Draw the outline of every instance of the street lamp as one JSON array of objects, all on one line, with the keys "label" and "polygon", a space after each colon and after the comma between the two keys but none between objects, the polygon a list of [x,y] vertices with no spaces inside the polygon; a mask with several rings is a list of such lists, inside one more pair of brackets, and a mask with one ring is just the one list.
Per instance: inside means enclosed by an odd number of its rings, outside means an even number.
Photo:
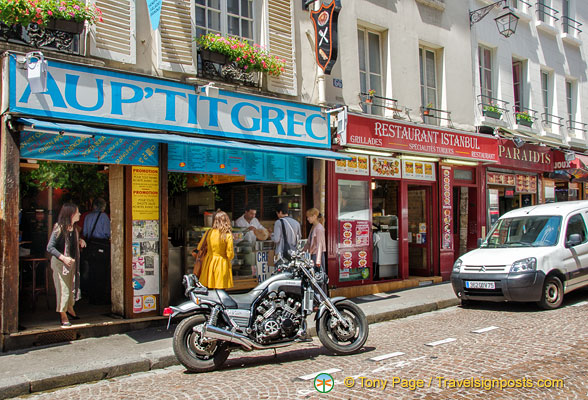
[{"label": "street lamp", "polygon": [[515,33],[519,18],[510,8],[508,5],[508,0],[499,0],[489,5],[473,11],[469,11],[470,21],[470,27],[484,18],[493,8],[497,8],[504,4],[503,10],[507,11],[506,13],[494,19],[495,20],[499,33],[508,38]]}]

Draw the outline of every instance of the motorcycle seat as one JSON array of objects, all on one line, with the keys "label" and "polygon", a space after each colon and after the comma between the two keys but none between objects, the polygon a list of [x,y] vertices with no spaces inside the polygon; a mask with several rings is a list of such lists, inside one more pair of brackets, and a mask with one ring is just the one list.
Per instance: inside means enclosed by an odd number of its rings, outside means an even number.
[{"label": "motorcycle seat", "polygon": [[241,294],[234,294],[229,296],[238,306],[234,308],[249,310],[251,308],[251,304],[257,299],[261,291],[259,290],[254,290],[247,293]]}]

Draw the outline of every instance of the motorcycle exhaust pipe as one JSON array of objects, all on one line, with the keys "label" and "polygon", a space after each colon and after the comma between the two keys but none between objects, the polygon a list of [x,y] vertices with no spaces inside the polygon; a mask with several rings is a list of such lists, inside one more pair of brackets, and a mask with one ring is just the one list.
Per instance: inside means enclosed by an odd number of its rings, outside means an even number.
[{"label": "motorcycle exhaust pipe", "polygon": [[259,350],[264,349],[270,349],[279,347],[283,347],[291,345],[293,343],[282,343],[274,345],[266,346],[256,343],[244,336],[237,333],[206,324],[203,330],[203,336],[208,338],[222,340],[233,343],[238,344],[244,347],[248,350],[257,349]]}]

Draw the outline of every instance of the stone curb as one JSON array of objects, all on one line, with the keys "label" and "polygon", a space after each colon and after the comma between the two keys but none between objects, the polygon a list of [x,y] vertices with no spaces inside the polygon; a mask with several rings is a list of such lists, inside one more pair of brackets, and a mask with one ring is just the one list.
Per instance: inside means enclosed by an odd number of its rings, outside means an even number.
[{"label": "stone curb", "polygon": [[[51,376],[24,377],[20,382],[11,382],[5,385],[0,381],[0,399],[26,395],[36,392],[51,390],[68,386],[89,383],[135,373],[165,368],[179,364],[170,346],[170,350],[160,350],[143,354],[138,358],[126,359],[121,362],[77,372],[72,372]],[[367,315],[368,323],[371,324],[392,320],[455,306],[461,304],[458,298],[417,305],[395,310]],[[312,336],[316,336],[316,329],[314,323],[309,332]],[[314,317],[310,315],[311,321],[314,321]]]}]

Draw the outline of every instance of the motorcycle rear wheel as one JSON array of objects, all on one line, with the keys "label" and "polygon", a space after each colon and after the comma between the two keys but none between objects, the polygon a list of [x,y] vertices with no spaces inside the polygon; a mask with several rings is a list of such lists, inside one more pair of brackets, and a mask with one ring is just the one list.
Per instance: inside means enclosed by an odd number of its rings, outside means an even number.
[{"label": "motorcycle rear wheel", "polygon": [[193,329],[199,325],[204,325],[206,318],[202,315],[197,315],[181,320],[176,329],[173,338],[173,349],[176,356],[182,365],[192,372],[206,372],[214,370],[221,366],[226,360],[230,353],[227,342],[217,340],[206,346],[199,346],[198,341],[200,334]]},{"label": "motorcycle rear wheel", "polygon": [[348,300],[344,300],[335,304],[335,306],[350,325],[348,330],[339,324],[338,325],[336,316],[332,315],[327,311],[318,322],[318,335],[321,342],[326,348],[336,353],[343,354],[350,354],[359,350],[365,343],[368,337],[369,329],[367,319],[362,310],[355,304]]}]

